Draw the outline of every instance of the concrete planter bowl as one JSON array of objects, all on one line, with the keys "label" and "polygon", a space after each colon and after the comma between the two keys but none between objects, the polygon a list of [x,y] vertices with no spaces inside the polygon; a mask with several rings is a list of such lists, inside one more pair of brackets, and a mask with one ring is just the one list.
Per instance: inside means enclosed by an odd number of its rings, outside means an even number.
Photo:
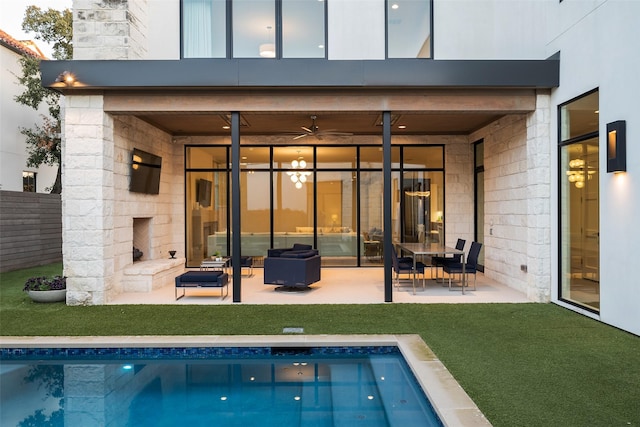
[{"label": "concrete planter bowl", "polygon": [[44,276],[32,277],[26,281],[23,289],[34,302],[60,302],[66,300],[66,278],[61,276],[48,277]]},{"label": "concrete planter bowl", "polygon": [[61,302],[66,300],[66,288],[61,290],[57,290],[35,291],[27,291],[30,298],[35,302],[45,303],[56,302]]}]

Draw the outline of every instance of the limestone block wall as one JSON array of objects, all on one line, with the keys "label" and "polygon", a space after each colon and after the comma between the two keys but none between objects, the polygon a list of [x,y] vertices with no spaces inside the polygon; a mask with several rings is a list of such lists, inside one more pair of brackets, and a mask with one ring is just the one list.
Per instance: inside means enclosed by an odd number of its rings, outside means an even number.
[{"label": "limestone block wall", "polygon": [[[68,279],[67,304],[72,305],[96,305],[105,303],[122,291],[122,270],[132,264],[133,230],[134,219],[145,219],[149,243],[144,259],[148,260],[169,258],[168,250],[184,251],[184,206],[183,187],[184,183],[182,145],[173,143],[169,135],[137,119],[129,117],[113,117],[103,111],[103,97],[99,95],[65,97],[67,111],[64,122],[65,138],[63,142],[63,185],[65,189],[62,195],[63,223],[63,250],[64,272]],[[128,192],[131,155],[133,147],[161,156],[163,160],[159,195],[150,195]]]},{"label": "limestone block wall", "polygon": [[[474,179],[473,148],[467,137],[461,136],[438,137],[439,143],[445,143],[445,210],[444,214],[445,234],[445,242],[447,246],[455,246],[457,239],[462,238],[468,242],[464,249],[468,251],[471,242],[474,238]],[[428,140],[435,143],[434,138]]]},{"label": "limestone block wall", "polygon": [[484,235],[485,271],[486,276],[524,292],[532,301],[547,302],[550,296],[550,196],[550,115],[548,94],[542,93],[537,96],[537,110],[527,115],[512,115],[504,117],[471,135],[470,140],[484,139],[485,201]]},{"label": "limestone block wall", "polygon": [[[154,260],[169,259],[169,250],[177,250],[176,258],[183,258],[185,245],[184,230],[184,149],[182,143],[174,143],[170,135],[163,132],[134,117],[117,116],[114,120],[114,193],[115,197],[114,212],[114,261],[115,273],[114,290],[116,294],[122,292],[122,276],[124,268],[132,264],[132,249],[134,242],[134,222],[141,224],[146,229],[139,232],[148,234],[149,243],[141,260]],[[131,163],[131,155],[133,147],[162,157],[160,194],[156,195],[129,192],[129,182]],[[145,221],[134,221],[134,219],[145,219]]]},{"label": "limestone block wall", "polygon": [[148,7],[147,0],[73,0],[73,29],[74,59],[88,60],[103,59],[123,60],[130,59],[142,59],[147,56],[148,44],[147,36],[148,32]]},{"label": "limestone block wall", "polygon": [[113,288],[114,265],[113,254],[113,220],[114,198],[113,184],[114,148],[112,135],[113,120],[103,112],[103,97],[99,95],[91,96],[65,96],[66,110],[63,130],[64,134],[62,149],[63,156],[62,181],[63,254],[64,274],[67,278],[67,301],[68,305],[103,304]]}]

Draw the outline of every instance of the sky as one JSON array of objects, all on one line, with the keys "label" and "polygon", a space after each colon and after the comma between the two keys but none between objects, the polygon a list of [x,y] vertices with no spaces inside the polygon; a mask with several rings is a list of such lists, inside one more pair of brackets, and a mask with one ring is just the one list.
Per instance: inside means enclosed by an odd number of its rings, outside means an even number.
[{"label": "sky", "polygon": [[58,10],[62,10],[72,7],[72,0],[0,0],[0,28],[17,40],[33,40],[44,54],[51,59],[51,48],[41,40],[35,40],[33,33],[26,33],[22,30],[21,25],[27,6],[34,5],[39,7],[44,10],[51,8]]}]

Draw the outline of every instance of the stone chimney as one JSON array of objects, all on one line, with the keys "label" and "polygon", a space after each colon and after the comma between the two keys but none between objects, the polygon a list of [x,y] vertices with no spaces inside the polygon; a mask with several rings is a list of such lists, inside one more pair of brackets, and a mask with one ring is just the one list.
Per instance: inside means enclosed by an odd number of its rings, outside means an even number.
[{"label": "stone chimney", "polygon": [[147,55],[147,23],[148,7],[147,0],[73,0],[73,30],[74,60],[94,60],[98,59],[111,60],[144,59]]}]

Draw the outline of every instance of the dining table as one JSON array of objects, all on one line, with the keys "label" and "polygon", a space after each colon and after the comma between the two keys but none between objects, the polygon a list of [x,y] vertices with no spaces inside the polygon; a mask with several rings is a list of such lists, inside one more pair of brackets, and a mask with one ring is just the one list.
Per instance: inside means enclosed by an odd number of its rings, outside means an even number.
[{"label": "dining table", "polygon": [[462,250],[446,246],[438,243],[406,242],[396,242],[396,246],[405,252],[411,254],[413,261],[413,290],[415,295],[416,267],[416,262],[419,257],[430,256],[461,255],[462,271],[462,294],[464,294],[464,290],[466,283],[466,272],[465,274],[466,259],[464,250]]}]

